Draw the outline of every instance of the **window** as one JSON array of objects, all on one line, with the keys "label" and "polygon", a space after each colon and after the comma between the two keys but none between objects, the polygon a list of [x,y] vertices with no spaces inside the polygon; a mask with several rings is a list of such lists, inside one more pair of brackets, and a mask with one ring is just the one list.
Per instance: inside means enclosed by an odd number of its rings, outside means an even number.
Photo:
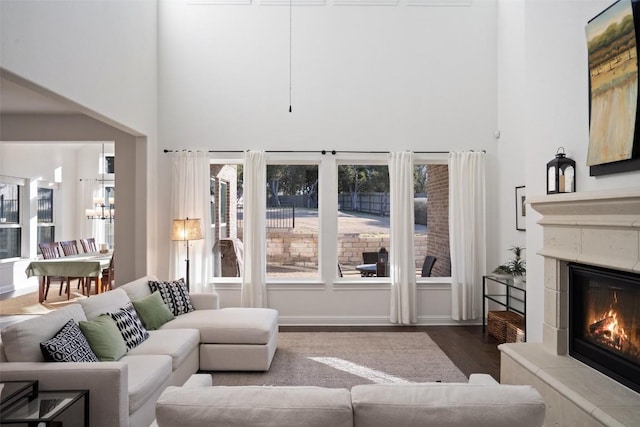
[{"label": "window", "polygon": [[[379,258],[390,259],[390,185],[387,155],[371,154],[360,160],[355,156],[267,155],[266,182],[266,205],[260,214],[265,215],[266,229],[265,255],[267,281],[283,283],[313,279],[333,280],[337,276],[342,276],[342,282],[355,281],[385,282],[375,278],[389,275],[388,269],[380,269]],[[416,157],[414,175],[414,199],[406,201],[407,210],[413,206],[415,214],[414,234],[415,272],[417,278],[421,278],[423,264],[427,256],[435,257],[436,261],[430,272],[430,277],[450,277],[448,230],[448,168],[445,160]],[[243,211],[243,167],[239,158],[212,161],[210,180],[211,228],[214,245],[214,277],[240,277],[239,267],[247,256],[243,251],[244,215],[256,214]],[[323,272],[335,271],[335,277],[320,277],[319,265],[324,265]],[[321,201],[320,178],[326,195],[335,199]],[[331,259],[330,266],[322,263],[324,257]]]},{"label": "window", "polygon": [[37,244],[54,242],[55,240],[54,208],[54,203],[53,199],[54,195],[54,190],[51,188],[38,188],[37,209],[37,221],[38,225],[37,240]]},{"label": "window", "polygon": [[338,237],[337,246],[339,267],[343,277],[350,278],[388,276],[388,270],[385,263],[389,260],[383,258],[388,255],[390,243],[390,187],[388,165],[356,164],[338,165]]},{"label": "window", "polygon": [[267,164],[266,231],[267,278],[318,278],[318,239],[319,229],[318,206],[318,165],[290,164]]},{"label": "window", "polygon": [[104,168],[105,169],[104,173],[109,174],[114,174],[115,172],[115,156],[113,155],[105,155],[104,159],[105,163]]},{"label": "window", "polygon": [[[449,238],[448,205],[449,189],[448,164],[438,164],[416,163],[414,170],[414,217],[415,225],[414,246],[417,277],[449,277],[451,265],[450,261]],[[424,265],[430,261],[435,257],[435,262],[431,265]]]},{"label": "window", "polygon": [[239,277],[242,273],[240,269],[243,260],[242,233],[243,229],[242,224],[243,215],[242,194],[242,165],[229,163],[211,163],[210,168],[210,208],[212,240],[214,244],[214,277]]},{"label": "window", "polygon": [[21,256],[21,247],[22,227],[21,225],[20,198],[23,185],[16,183],[15,180],[4,180],[0,176],[0,259],[14,258]]}]

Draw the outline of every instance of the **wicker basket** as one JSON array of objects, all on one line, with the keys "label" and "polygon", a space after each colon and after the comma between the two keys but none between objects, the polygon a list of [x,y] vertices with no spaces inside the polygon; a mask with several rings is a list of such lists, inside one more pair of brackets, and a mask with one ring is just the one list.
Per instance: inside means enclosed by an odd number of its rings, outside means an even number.
[{"label": "wicker basket", "polygon": [[506,326],[506,343],[516,343],[525,341],[524,325],[524,319],[520,319],[522,320],[512,322],[508,322]]},{"label": "wicker basket", "polygon": [[519,322],[524,323],[521,315],[511,311],[489,311],[487,317],[487,327],[488,333],[498,340],[501,344],[507,342],[507,324],[512,323],[516,324]]}]

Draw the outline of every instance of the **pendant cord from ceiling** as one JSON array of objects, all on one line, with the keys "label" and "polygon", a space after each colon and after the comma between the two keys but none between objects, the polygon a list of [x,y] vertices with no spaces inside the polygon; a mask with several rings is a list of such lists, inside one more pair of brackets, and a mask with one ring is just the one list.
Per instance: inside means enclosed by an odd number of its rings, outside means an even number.
[{"label": "pendant cord from ceiling", "polygon": [[289,108],[289,112],[292,113],[292,0],[289,0],[289,101],[290,103]]}]

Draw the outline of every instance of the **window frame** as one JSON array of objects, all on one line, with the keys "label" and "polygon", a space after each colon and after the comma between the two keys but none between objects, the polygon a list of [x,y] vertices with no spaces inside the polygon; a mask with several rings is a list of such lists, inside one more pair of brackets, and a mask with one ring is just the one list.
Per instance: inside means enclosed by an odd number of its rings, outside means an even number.
[{"label": "window frame", "polygon": [[22,258],[25,249],[24,230],[24,226],[27,222],[25,216],[25,201],[28,193],[27,180],[25,179],[0,175],[0,182],[4,184],[17,186],[17,199],[18,219],[17,223],[0,222],[0,229],[5,229],[18,230],[18,255],[4,258],[0,258],[0,262],[11,262]]},{"label": "window frame", "polygon": [[[266,282],[268,290],[316,290],[331,289],[348,291],[355,290],[379,290],[388,289],[390,285],[389,278],[371,278],[367,280],[339,277],[337,266],[338,260],[337,248],[338,242],[338,199],[337,195],[338,185],[338,165],[356,164],[367,165],[388,165],[389,153],[367,152],[352,153],[348,152],[324,153],[319,152],[265,152],[266,165],[290,164],[295,165],[318,165],[318,178],[321,183],[318,190],[318,215],[319,219],[318,252],[318,278],[305,278],[288,279],[278,278],[267,278]],[[209,160],[210,164],[244,164],[243,154],[237,152],[223,153],[211,153]],[[414,164],[448,164],[448,153],[414,153]],[[217,277],[211,276],[210,280],[215,283],[217,289],[236,289],[242,281],[242,277]],[[450,284],[450,277],[434,277],[426,278],[416,277],[418,286]],[[265,214],[264,210],[259,214]]]},{"label": "window frame", "polygon": [[[51,235],[52,237],[52,241],[55,241],[56,222],[58,209],[58,196],[59,184],[40,180],[37,184],[38,193],[42,189],[51,191],[51,222],[40,221],[39,216],[40,209],[38,205],[36,209],[37,224],[36,237],[36,245],[43,242],[40,239],[40,235],[41,229],[46,228],[52,229]],[[39,246],[37,246],[36,252],[40,254]],[[37,199],[39,204],[40,196]]]}]

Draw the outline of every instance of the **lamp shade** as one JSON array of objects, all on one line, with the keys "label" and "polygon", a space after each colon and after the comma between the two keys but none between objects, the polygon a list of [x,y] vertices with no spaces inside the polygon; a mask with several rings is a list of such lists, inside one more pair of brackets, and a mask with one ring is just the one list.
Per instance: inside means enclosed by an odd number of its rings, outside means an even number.
[{"label": "lamp shade", "polygon": [[198,240],[203,239],[201,229],[201,223],[200,219],[191,219],[187,218],[185,219],[177,219],[173,220],[172,225],[171,240],[176,241],[183,241]]}]

